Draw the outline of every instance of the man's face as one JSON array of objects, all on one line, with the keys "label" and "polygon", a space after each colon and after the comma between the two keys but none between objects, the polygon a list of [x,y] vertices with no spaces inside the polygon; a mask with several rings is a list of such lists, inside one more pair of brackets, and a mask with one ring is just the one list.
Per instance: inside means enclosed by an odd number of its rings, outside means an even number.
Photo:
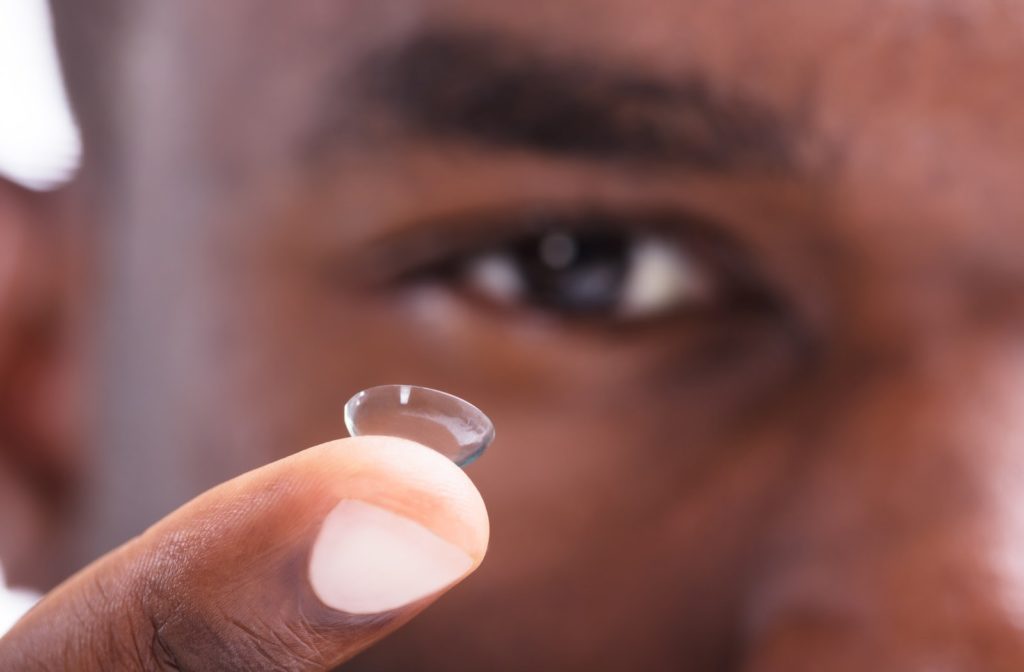
[{"label": "man's face", "polygon": [[490,555],[479,573],[412,626],[356,662],[391,669],[720,669],[745,665],[754,670],[1019,669],[1024,596],[1018,412],[1024,390],[1020,370],[1024,118],[1020,114],[1023,15],[1011,4],[786,0],[759,3],[565,0],[534,3],[425,0],[284,3],[192,0],[137,8],[114,81],[116,120],[110,163],[96,170],[103,221],[92,261],[103,274],[83,290],[95,351],[94,472],[82,554],[90,557],[224,478],[342,433],[341,406],[359,388],[399,381],[444,389],[476,403],[494,419],[499,439],[470,472],[488,503],[493,527]]}]

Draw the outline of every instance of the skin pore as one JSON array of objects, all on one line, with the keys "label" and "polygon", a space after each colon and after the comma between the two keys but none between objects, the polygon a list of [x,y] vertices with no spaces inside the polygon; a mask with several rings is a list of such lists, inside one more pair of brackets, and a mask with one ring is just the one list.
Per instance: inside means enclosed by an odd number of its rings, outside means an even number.
[{"label": "skin pore", "polygon": [[[355,390],[402,381],[451,391],[485,409],[498,427],[498,441],[469,472],[487,503],[492,528],[487,560],[466,584],[344,669],[1014,670],[1023,663],[1019,432],[1022,228],[1024,123],[1019,115],[1022,11],[1007,3],[775,0],[760,3],[557,0],[533,7],[475,0],[290,2],[143,2],[119,14],[117,47],[102,86],[75,66],[73,10],[55,7],[88,157],[74,197],[76,268],[68,329],[81,376],[82,462],[76,500],[54,534],[68,561],[46,578],[55,582],[216,483],[342,433],[340,406]],[[642,258],[680,263],[693,282],[663,296],[617,292]],[[554,233],[576,246],[568,266],[543,256]],[[568,278],[589,260],[597,271]]]}]

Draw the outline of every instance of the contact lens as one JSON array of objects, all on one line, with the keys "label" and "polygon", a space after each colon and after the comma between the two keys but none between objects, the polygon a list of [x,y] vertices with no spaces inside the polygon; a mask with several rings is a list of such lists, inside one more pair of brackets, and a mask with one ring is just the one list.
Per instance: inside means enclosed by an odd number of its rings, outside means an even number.
[{"label": "contact lens", "polygon": [[344,418],[347,429],[352,436],[379,435],[393,436],[414,440],[438,451],[459,465],[464,467],[480,456],[495,437],[494,426],[487,416],[475,406],[458,397],[438,390],[412,385],[384,385],[363,390],[354,395],[344,406]]}]

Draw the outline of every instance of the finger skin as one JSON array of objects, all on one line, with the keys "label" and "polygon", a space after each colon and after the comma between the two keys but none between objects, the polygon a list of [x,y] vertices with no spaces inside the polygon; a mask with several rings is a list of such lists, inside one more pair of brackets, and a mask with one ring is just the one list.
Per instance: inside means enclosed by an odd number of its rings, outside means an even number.
[{"label": "finger skin", "polygon": [[0,669],[37,670],[185,669],[192,670],[324,670],[333,668],[402,625],[438,597],[439,593],[381,613],[353,614],[327,607],[309,584],[310,553],[326,515],[342,500],[355,499],[406,517],[470,555],[474,570],[485,554],[489,532],[487,514],[480,495],[464,473],[440,454],[410,441],[381,437],[362,437],[329,442],[289,457],[225,483],[193,500],[131,541],[86,568],[53,591],[0,641]]}]

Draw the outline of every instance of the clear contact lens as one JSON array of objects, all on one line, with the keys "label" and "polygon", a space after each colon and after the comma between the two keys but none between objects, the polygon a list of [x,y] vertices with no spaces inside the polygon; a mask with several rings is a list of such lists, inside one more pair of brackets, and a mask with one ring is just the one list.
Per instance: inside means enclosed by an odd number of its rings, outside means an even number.
[{"label": "clear contact lens", "polygon": [[494,438],[495,430],[489,418],[475,406],[453,395],[433,389],[411,385],[384,385],[359,391],[344,406],[344,418],[347,429],[352,436],[379,435],[393,436],[414,440],[438,451],[459,465],[464,467],[480,456]]}]

